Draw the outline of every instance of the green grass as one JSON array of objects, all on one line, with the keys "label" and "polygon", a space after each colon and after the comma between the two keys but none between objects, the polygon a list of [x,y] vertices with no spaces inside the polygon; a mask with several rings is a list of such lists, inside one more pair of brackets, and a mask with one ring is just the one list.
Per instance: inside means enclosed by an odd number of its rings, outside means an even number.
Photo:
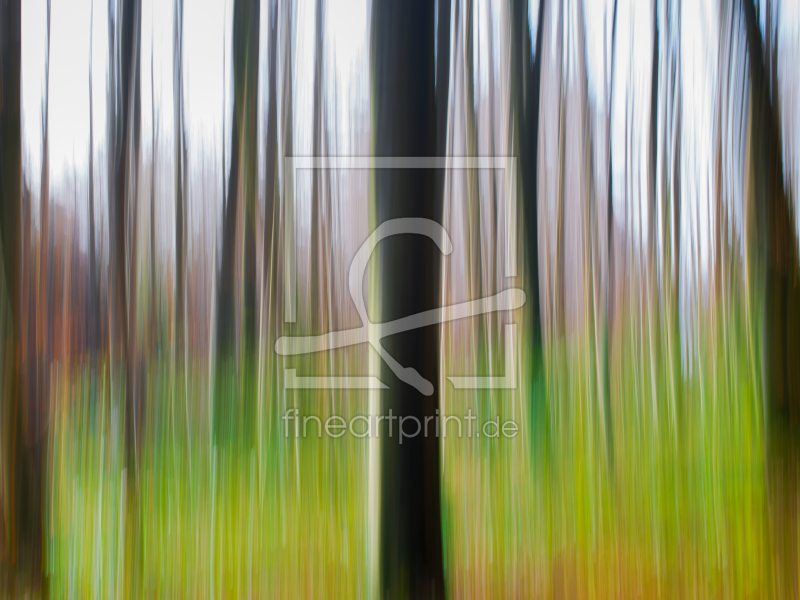
[{"label": "green grass", "polygon": [[[791,539],[798,531],[782,530],[767,470],[767,430],[756,365],[760,364],[758,336],[748,331],[742,308],[706,309],[691,372],[682,372],[676,334],[669,338],[669,319],[632,308],[611,335],[609,415],[604,410],[597,366],[602,357],[591,334],[550,342],[539,355],[525,334],[519,336],[519,374],[517,390],[465,392],[443,383],[442,415],[477,414],[479,421],[515,419],[520,431],[513,439],[441,437],[444,542],[447,588],[452,597],[772,597],[786,582],[790,567],[775,540]],[[148,367],[147,408],[135,482],[124,467],[120,370],[116,370],[113,394],[106,370],[97,375],[86,368],[58,371],[50,433],[46,555],[53,597],[370,597],[376,589],[374,546],[376,520],[370,510],[370,442],[352,436],[285,438],[280,414],[294,405],[304,414],[366,414],[366,399],[346,400],[339,394],[285,395],[275,384],[274,369],[264,373],[263,405],[258,409],[258,373],[253,361],[237,371],[233,363],[220,367],[214,389],[226,401],[229,420],[215,425],[207,371],[195,364],[178,380],[169,362],[154,360]],[[468,356],[456,325],[445,329],[445,369],[452,374],[503,372],[497,339]],[[187,396],[180,391],[183,380],[190,382]]]},{"label": "green grass", "polygon": [[[702,314],[704,327],[698,334],[698,352],[691,373],[682,372],[677,337],[668,338],[670,320],[654,310],[652,322],[634,306],[612,334],[610,361],[610,420],[605,418],[597,366],[600,355],[591,332],[547,343],[541,361],[531,359],[533,350],[522,340],[521,355],[528,368],[517,391],[490,394],[448,391],[444,401],[451,414],[464,414],[468,408],[522,418],[522,436],[504,443],[489,439],[442,440],[448,588],[455,597],[726,597],[735,598],[772,597],[783,584],[772,572],[777,558],[769,539],[796,536],[797,532],[769,529],[770,504],[764,410],[755,365],[761,364],[755,335],[748,335],[743,309],[714,307]],[[458,345],[445,361],[458,367],[470,361]]]},{"label": "green grass", "polygon": [[[184,406],[173,406],[173,382],[168,365],[152,364],[156,389],[148,389],[149,401],[136,481],[124,470],[120,394],[104,395],[106,377],[98,382],[86,369],[62,378],[59,390],[65,401],[58,404],[51,436],[48,504],[47,563],[52,596],[96,598],[121,597],[320,597],[363,597],[370,583],[367,567],[366,442],[355,438],[285,438],[276,411],[269,412],[270,432],[264,432],[261,449],[251,436],[246,443],[235,438],[214,445],[204,406],[190,406],[191,443],[187,431]],[[88,388],[96,382],[101,393],[93,400]]]}]

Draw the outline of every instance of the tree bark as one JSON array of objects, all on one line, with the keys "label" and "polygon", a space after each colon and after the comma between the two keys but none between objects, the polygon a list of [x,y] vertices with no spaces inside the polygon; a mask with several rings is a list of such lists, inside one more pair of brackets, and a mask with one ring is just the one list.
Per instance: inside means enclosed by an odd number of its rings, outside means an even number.
[{"label": "tree bark", "polygon": [[266,271],[264,280],[266,299],[268,303],[266,320],[268,324],[275,313],[273,301],[277,293],[277,269],[274,265],[276,233],[273,228],[278,221],[279,198],[278,179],[277,90],[277,59],[278,13],[277,0],[270,0],[269,15],[270,36],[268,54],[268,99],[266,133],[265,203],[263,267]]},{"label": "tree bark", "polygon": [[[753,171],[753,188],[757,227],[757,264],[763,265],[765,288],[763,341],[765,373],[764,389],[773,407],[794,421],[800,418],[800,376],[793,366],[800,349],[800,300],[797,238],[793,229],[793,210],[784,188],[783,155],[778,109],[775,104],[778,94],[777,82],[772,81],[770,65],[764,55],[764,48],[754,0],[742,0],[747,36],[751,86],[751,163]],[[772,48],[766,47],[767,54],[772,55]]]},{"label": "tree bark", "polygon": [[89,347],[94,361],[98,349],[99,341],[99,314],[100,308],[98,282],[96,269],[95,214],[94,176],[93,109],[92,62],[93,1],[90,20],[89,83],[89,133],[89,222],[88,226],[89,232],[89,288],[90,300],[89,304],[92,317],[90,321],[90,334]]},{"label": "tree bark", "polygon": [[134,358],[129,327],[135,314],[136,293],[129,294],[129,283],[136,281],[133,277],[135,257],[135,228],[130,236],[133,249],[128,260],[126,244],[130,216],[135,221],[135,186],[136,168],[130,169],[131,155],[138,157],[139,95],[140,0],[122,0],[116,30],[120,33],[117,42],[112,41],[120,69],[114,73],[112,95],[114,102],[110,109],[114,134],[111,140],[113,152],[113,184],[111,188],[110,208],[112,253],[113,304],[115,328],[119,333],[125,371],[125,418],[126,464],[129,473],[135,473],[137,466],[138,425],[136,421],[138,413],[134,387]]},{"label": "tree bark", "polygon": [[156,177],[158,158],[158,139],[156,135],[156,118],[154,94],[154,59],[153,44],[151,38],[151,119],[152,155],[151,178],[150,209],[150,304],[149,312],[150,316],[150,336],[149,345],[150,351],[155,353],[157,347],[160,330],[159,324],[156,318],[157,311],[156,288],[157,282],[156,269],[157,265],[155,235],[155,223],[156,215],[155,211]]},{"label": "tree bark", "polygon": [[[21,304],[21,270],[17,260],[21,237],[19,230],[22,194],[22,176],[20,116],[21,17],[21,4],[19,0],[0,0],[0,212],[0,229],[6,290],[11,311],[14,339],[13,351],[15,356],[21,344],[22,331],[20,314]],[[23,394],[20,362],[13,360],[8,387],[3,390],[2,405],[3,447],[2,456],[3,468],[8,475],[9,489],[3,491],[2,503],[3,515],[1,531],[6,534],[0,540],[0,568],[15,567],[18,559],[19,517],[25,498],[22,492],[25,463],[23,456],[24,440],[21,434]]]},{"label": "tree bark", "polygon": [[[435,33],[433,7],[422,1],[377,0],[372,7],[371,67],[373,92],[374,156],[428,157],[436,154]],[[420,436],[397,443],[398,437],[382,437],[381,578],[382,593],[390,596],[443,597],[444,587],[439,479],[439,451],[437,438]],[[436,307],[439,301],[440,252],[432,242],[415,236],[395,236],[379,245],[381,300],[380,320],[385,321]],[[442,223],[442,198],[436,196],[436,175],[432,170],[380,169],[374,172],[376,196],[376,225],[398,217],[422,217]],[[386,348],[403,366],[415,368],[426,380],[438,383],[439,327],[430,327],[404,333],[399,339],[387,340]],[[384,366],[381,379],[391,388],[384,392],[384,406],[398,416],[422,419],[433,415],[438,403],[438,391],[426,397],[399,380]]]},{"label": "tree bark", "polygon": [[[320,169],[313,169],[312,174],[310,260],[309,273],[315,273],[316,277],[311,280],[308,298],[312,301],[307,314],[311,331],[316,334],[327,330],[331,318],[329,300],[329,270],[326,265],[330,263],[326,259],[331,249],[326,244],[327,240],[325,224],[321,213],[330,218],[330,209],[326,205],[328,197],[325,192],[322,179],[328,173]],[[325,99],[323,86],[324,82],[324,0],[315,0],[315,33],[312,144],[312,156],[317,157],[321,155],[322,139],[326,134],[323,113]]]},{"label": "tree bark", "polygon": [[532,293],[528,295],[528,307],[531,312],[533,327],[532,333],[535,347],[540,348],[542,339],[542,331],[539,290],[538,223],[538,145],[541,87],[542,49],[545,27],[544,18],[547,0],[539,0],[537,36],[534,51],[528,20],[528,6],[526,0],[519,0],[513,4],[512,41],[512,97],[514,116],[519,139],[517,151],[521,188],[519,197],[523,207],[523,225],[525,233],[527,265]]},{"label": "tree bark", "polygon": [[[254,223],[256,212],[256,150],[260,0],[235,0],[233,11],[233,48],[234,94],[232,111],[231,148],[231,159],[223,221],[222,257],[218,291],[217,346],[221,362],[234,357],[237,370],[241,368],[241,356],[247,358],[255,348],[256,333],[255,310],[255,234]],[[219,404],[215,409],[214,427],[224,427],[219,418],[231,412],[223,412]],[[217,393],[217,404],[222,400]]]},{"label": "tree bark", "polygon": [[793,210],[784,188],[783,156],[778,106],[779,87],[770,60],[773,50],[769,39],[764,47],[754,0],[742,0],[750,68],[750,155],[751,183],[756,221],[756,251],[752,295],[764,293],[762,340],[763,391],[767,405],[768,443],[767,465],[770,507],[773,514],[772,549],[776,573],[773,596],[798,597],[798,582],[795,576],[799,550],[796,536],[786,533],[797,530],[797,505],[800,488],[797,469],[800,462],[800,446],[797,433],[800,416],[800,375],[796,366],[800,347],[800,300],[798,251]]},{"label": "tree bark", "polygon": [[183,65],[183,0],[176,0],[175,7],[173,49],[173,85],[175,177],[176,215],[175,226],[176,275],[175,290],[175,331],[174,344],[176,364],[183,365],[185,349],[185,300],[186,296],[185,271],[186,261],[185,257],[186,235],[184,198],[185,180],[183,158],[183,89],[182,85]]},{"label": "tree bark", "polygon": [[49,210],[50,188],[49,151],[49,75],[51,12],[51,4],[48,0],[46,12],[45,87],[42,121],[42,156],[40,186],[40,250],[38,302],[39,314],[36,324],[38,337],[37,352],[37,374],[34,393],[28,396],[29,402],[25,405],[27,429],[23,434],[25,438],[25,470],[21,475],[27,480],[21,485],[24,496],[20,498],[22,513],[22,523],[32,551],[31,558],[36,569],[40,569],[42,538],[43,504],[43,441],[46,418],[43,413],[49,403],[50,389],[50,364],[52,356],[51,342],[53,307],[50,302],[50,259]]}]

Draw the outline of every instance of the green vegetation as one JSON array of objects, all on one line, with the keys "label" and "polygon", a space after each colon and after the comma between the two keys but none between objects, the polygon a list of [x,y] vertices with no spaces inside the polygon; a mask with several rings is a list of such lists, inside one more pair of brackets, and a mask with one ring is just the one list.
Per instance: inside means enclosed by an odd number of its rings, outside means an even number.
[{"label": "green vegetation", "polygon": [[[613,456],[609,452],[594,371],[592,343],[551,345],[540,361],[531,360],[526,338],[521,339],[520,359],[525,368],[516,391],[470,393],[446,388],[442,414],[463,416],[469,408],[481,419],[515,420],[522,425],[514,439],[458,436],[453,423],[441,441],[446,575],[450,594],[492,597],[566,595],[570,597],[689,596],[760,597],[770,589],[775,552],[771,549],[764,410],[752,369],[759,360],[751,349],[743,311],[710,311],[690,376],[678,377],[679,354],[669,355],[665,335],[655,335],[653,350],[637,336],[636,313],[615,331],[611,365]],[[191,443],[181,407],[172,402],[174,372],[168,364],[153,362],[138,479],[134,486],[124,471],[119,371],[111,394],[110,377],[79,367],[57,376],[49,451],[47,522],[47,567],[54,597],[172,596],[197,597],[353,597],[369,595],[372,576],[369,557],[369,439],[285,436],[278,401],[266,398],[263,434],[232,436],[229,442],[212,444],[207,409],[195,401],[191,407]],[[305,414],[331,415],[336,399],[319,394],[296,403]],[[239,385],[255,398],[255,370],[237,380],[230,368],[223,390]],[[340,402],[334,414],[368,414],[365,401]],[[204,376],[198,367],[188,381]],[[200,385],[188,397],[200,397]]]},{"label": "green vegetation", "polygon": [[[182,409],[170,401],[174,374],[167,364],[150,364],[155,382],[148,390],[150,404],[139,461],[139,478],[134,483],[125,472],[118,373],[115,394],[108,395],[109,379],[104,373],[98,380],[87,368],[60,375],[54,393],[64,395],[54,418],[50,443],[46,555],[53,597],[298,597],[363,597],[368,589],[366,478],[368,441],[349,436],[337,439],[327,437],[285,438],[277,407],[268,410],[261,455],[256,444],[231,443],[212,444],[207,420],[195,404],[191,418],[192,438],[188,440]],[[340,415],[359,410],[357,401]]]}]

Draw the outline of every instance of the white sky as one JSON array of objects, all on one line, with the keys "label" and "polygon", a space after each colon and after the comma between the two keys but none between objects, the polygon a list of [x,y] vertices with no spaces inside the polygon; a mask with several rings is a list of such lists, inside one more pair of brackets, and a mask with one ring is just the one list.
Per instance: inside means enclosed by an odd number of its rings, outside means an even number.
[{"label": "white sky", "polygon": [[[106,97],[108,51],[107,2],[95,0],[93,30],[89,32],[92,0],[51,0],[50,94],[50,141],[51,180],[56,182],[75,167],[80,171],[86,169],[89,138],[89,104],[88,81],[90,32],[93,37],[93,99],[95,151],[105,143]],[[210,143],[221,140],[223,56],[223,33],[230,25],[230,2],[214,0],[185,0],[184,78],[187,128],[194,141]],[[142,100],[142,149],[149,154],[151,142],[151,92],[150,75],[151,41],[153,46],[157,109],[161,131],[168,136],[173,127],[172,86],[172,44],[174,8],[171,2],[142,0],[141,72]],[[46,37],[46,0],[25,0],[22,12],[22,86],[24,149],[33,172],[38,173],[41,157],[41,109],[44,91]]]},{"label": "white sky", "polygon": [[[75,167],[80,171],[86,168],[89,138],[89,105],[88,82],[91,0],[52,0],[51,16],[50,113],[50,141],[51,181],[56,182]],[[230,40],[232,0],[184,0],[184,96],[190,148],[200,143],[217,148],[222,137],[223,92],[231,93],[231,69],[224,70],[223,62],[231,59]],[[153,47],[158,122],[166,145],[173,129],[172,72],[173,3],[168,1],[142,0],[141,72],[142,102],[142,152],[149,155],[151,144],[151,116],[150,52]],[[368,85],[355,85],[354,79],[366,73],[368,36],[368,0],[329,0],[326,4],[326,66],[329,73],[335,69],[338,91],[341,97],[366,106]],[[41,108],[44,92],[46,36],[46,0],[25,0],[22,12],[22,87],[24,150],[32,173],[38,173],[41,161]],[[298,149],[310,144],[310,122],[313,82],[313,51],[314,21],[313,0],[300,0],[296,15],[297,21],[295,47],[295,126]],[[96,152],[105,142],[107,64],[108,58],[107,1],[95,0],[93,30],[94,139]],[[269,2],[262,3],[261,35],[262,89],[266,86],[267,15]],[[339,101],[339,119],[348,119],[351,106]],[[227,112],[230,120],[230,101],[228,97]],[[333,78],[328,74],[328,88]]]},{"label": "white sky", "polygon": [[[77,0],[73,2],[54,0],[51,5],[51,39],[49,123],[51,178],[56,181],[62,177],[66,168],[74,162],[78,168],[85,169],[87,161],[89,124],[88,76],[90,0]],[[46,0],[27,0],[22,6],[22,80],[23,126],[26,154],[33,171],[38,174],[41,161],[42,123],[42,107],[45,84],[46,20]],[[98,98],[98,92],[103,89],[102,80],[97,82],[99,70],[95,63],[95,84],[95,110],[104,113],[105,98]],[[98,48],[97,43],[92,53],[101,60],[108,45]],[[102,18],[105,25],[105,9]],[[97,8],[106,8],[98,3]]]},{"label": "white sky", "polygon": [[[92,48],[95,155],[97,164],[106,135],[107,1],[101,0],[52,0],[50,87],[50,137],[51,185],[56,189],[62,179],[86,170],[89,138],[89,106],[88,77],[90,41]],[[683,243],[695,238],[704,267],[710,251],[707,233],[715,180],[711,177],[719,36],[719,17],[714,0],[682,2],[680,66],[681,70],[683,110],[682,196],[684,200]],[[614,161],[614,215],[622,220],[626,192],[632,199],[629,224],[635,234],[647,218],[647,174],[652,43],[652,3],[638,0],[618,0],[617,34],[611,132]],[[203,164],[200,155],[218,156],[222,147],[223,93],[230,93],[231,68],[224,72],[224,61],[230,62],[231,0],[185,0],[184,78],[190,175]],[[348,153],[353,119],[368,109],[369,0],[327,0],[326,5],[326,98],[332,103],[336,82],[336,104],[327,106],[340,134],[338,152]],[[173,3],[168,1],[142,0],[142,156],[152,153],[150,97],[150,48],[154,52],[156,100],[161,143],[171,151],[173,124],[172,85]],[[34,196],[38,196],[41,149],[46,27],[46,0],[25,0],[22,9],[22,47],[23,157]],[[800,81],[791,59],[800,47],[800,9],[796,1],[779,2],[778,29],[784,147],[787,177],[797,196],[800,155],[795,149],[800,131]],[[311,153],[311,121],[313,89],[314,0],[298,0],[294,72],[296,153]],[[605,103],[605,80],[610,76],[604,55],[610,44],[612,0],[585,0],[588,94],[601,111]],[[498,60],[499,14],[488,1],[475,3],[478,46],[475,53],[477,82],[487,82],[486,42],[488,30],[479,24],[492,22],[496,42],[490,57]],[[267,27],[268,1],[262,2],[261,59],[261,111],[265,110]],[[626,180],[624,159],[626,96],[631,103],[630,153],[635,177]],[[538,1],[530,2],[530,28],[535,33]],[[578,2],[566,2],[573,23]],[[94,12],[93,31],[89,31],[92,7]],[[225,119],[230,119],[229,100]]]}]

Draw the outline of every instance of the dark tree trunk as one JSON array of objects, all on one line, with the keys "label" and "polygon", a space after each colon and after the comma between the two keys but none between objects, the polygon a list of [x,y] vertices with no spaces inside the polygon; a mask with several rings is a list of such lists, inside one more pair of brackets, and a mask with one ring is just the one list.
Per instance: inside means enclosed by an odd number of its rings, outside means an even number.
[{"label": "dark tree trunk", "polygon": [[[566,155],[565,115],[566,101],[563,58],[565,52],[564,47],[564,32],[565,22],[563,6],[563,1],[557,15],[556,36],[556,46],[558,50],[557,66],[558,72],[558,91],[559,103],[557,116],[558,120],[558,156],[557,191],[555,261],[555,271],[554,332],[556,339],[564,338],[566,332],[566,286],[565,282],[566,274],[566,262],[564,222],[565,210],[564,176]],[[565,358],[563,351],[559,354]],[[567,367],[565,362],[561,367]]]},{"label": "dark tree trunk", "polygon": [[[649,165],[650,207],[648,213],[648,240],[647,259],[651,269],[655,268],[657,245],[655,240],[656,234],[657,187],[658,135],[658,85],[659,71],[658,67],[659,47],[660,40],[657,15],[658,11],[654,10],[653,21],[653,36],[654,34],[652,61],[651,80],[650,124]],[[648,281],[648,287],[652,283]]]},{"label": "dark tree trunk", "polygon": [[234,327],[231,319],[240,307],[235,306],[235,290],[237,286],[236,261],[237,246],[243,242],[237,239],[238,222],[247,216],[243,213],[250,210],[255,194],[255,136],[252,129],[256,123],[256,97],[258,70],[258,46],[259,0],[236,0],[234,7],[233,42],[234,95],[232,111],[231,156],[223,223],[222,272],[220,278],[218,332],[218,348],[222,354],[232,352],[243,332]]},{"label": "dark tree trunk", "polygon": [[[255,259],[254,224],[256,213],[257,108],[260,0],[236,0],[233,9],[233,48],[234,94],[232,110],[231,157],[223,219],[223,232],[221,266],[218,291],[217,342],[218,355],[223,363],[229,358],[234,357],[237,369],[243,366],[240,359],[244,350],[244,358],[250,357],[255,347]],[[219,418],[231,411],[222,412],[218,404],[215,409],[214,427],[224,426]],[[217,393],[217,405],[221,399]]]},{"label": "dark tree trunk", "polygon": [[[742,0],[746,27],[752,92],[751,99],[751,155],[754,178],[753,182],[757,228],[758,265],[764,264],[765,290],[764,315],[764,340],[765,390],[773,407],[794,421],[800,418],[800,375],[794,367],[800,348],[800,291],[798,287],[798,255],[797,240],[794,230],[793,208],[784,188],[784,178],[781,134],[777,104],[778,86],[772,80],[769,60],[764,54],[764,48],[758,18],[753,0]],[[772,54],[773,48],[766,47],[767,57]]]},{"label": "dark tree trunk", "polygon": [[792,207],[784,189],[783,156],[777,99],[779,87],[771,74],[769,58],[773,51],[768,40],[764,48],[754,0],[742,0],[749,56],[751,91],[751,137],[750,152],[757,233],[754,289],[764,286],[762,363],[764,380],[762,387],[766,395],[768,432],[768,451],[767,460],[770,506],[775,527],[771,532],[776,575],[773,596],[798,597],[797,571],[798,545],[796,536],[785,534],[797,529],[797,505],[800,488],[797,469],[800,462],[800,446],[797,433],[800,414],[800,378],[797,367],[797,357],[800,352],[800,290],[798,286],[798,252]]},{"label": "dark tree trunk", "polygon": [[[22,334],[20,313],[21,303],[21,269],[17,260],[20,241],[20,208],[22,197],[21,122],[20,104],[21,96],[20,77],[21,55],[21,4],[19,0],[0,0],[0,216],[0,235],[2,239],[3,269],[14,331],[14,354],[20,346]],[[3,391],[1,402],[3,435],[2,466],[8,476],[10,485],[0,498],[5,509],[0,531],[5,534],[0,541],[0,568],[9,573],[18,561],[18,541],[27,532],[19,520],[21,509],[27,501],[24,488],[25,459],[23,458],[24,440],[20,434],[23,420],[21,364],[13,359],[9,384]]]},{"label": "dark tree trunk", "polygon": [[242,121],[243,128],[241,138],[243,145],[243,177],[241,193],[244,223],[243,274],[242,339],[248,360],[256,356],[257,344],[256,273],[256,227],[258,211],[257,200],[258,174],[258,106],[260,35],[260,0],[248,0],[246,17],[249,30],[247,37],[246,55],[241,57],[242,63],[247,69],[243,86],[246,93],[244,100],[245,111]]},{"label": "dark tree trunk", "polygon": [[89,293],[90,297],[89,304],[90,316],[89,333],[90,337],[89,346],[93,362],[95,358],[99,344],[99,324],[100,320],[99,313],[100,308],[99,295],[99,288],[97,274],[95,235],[95,206],[94,183],[93,104],[92,65],[92,55],[93,5],[92,1],[92,12],[90,20],[89,85],[89,114],[90,118],[89,153],[89,222],[88,226],[89,232]]},{"label": "dark tree trunk", "polygon": [[528,22],[528,6],[526,0],[518,0],[513,4],[512,57],[512,91],[513,113],[519,137],[518,164],[521,186],[519,200],[523,208],[525,243],[528,272],[531,279],[530,288],[533,292],[528,295],[528,306],[532,316],[533,329],[532,333],[535,347],[541,347],[542,333],[539,296],[538,218],[538,146],[541,87],[542,49],[545,26],[544,20],[546,0],[540,0],[538,8],[538,31],[534,53]]},{"label": "dark tree trunk", "polygon": [[133,28],[132,62],[129,71],[129,79],[132,92],[130,111],[130,151],[126,206],[127,283],[126,293],[128,309],[125,313],[128,345],[126,368],[126,381],[131,391],[129,404],[134,416],[133,445],[135,468],[138,469],[138,456],[142,440],[142,428],[144,421],[144,399],[140,391],[142,378],[138,338],[138,328],[136,324],[139,297],[137,292],[138,232],[139,221],[138,214],[138,193],[140,158],[141,120],[141,0],[136,0]]},{"label": "dark tree trunk", "polygon": [[[128,218],[135,219],[135,193],[132,184],[136,174],[135,169],[129,169],[131,155],[138,155],[139,93],[140,0],[122,0],[116,28],[120,38],[115,46],[120,71],[114,73],[113,88],[114,101],[112,113],[114,135],[111,141],[112,145],[114,171],[111,189],[110,208],[112,248],[112,284],[114,291],[113,305],[115,328],[118,332],[125,366],[125,418],[126,462],[129,474],[135,473],[139,426],[137,422],[138,412],[134,389],[133,356],[129,326],[131,322],[130,315],[135,313],[136,293],[129,294],[128,263],[126,259],[126,246]],[[132,263],[135,258],[135,230],[131,236],[133,250],[130,254]]]},{"label": "dark tree trunk", "polygon": [[[315,333],[320,333],[323,323],[327,324],[330,318],[328,269],[321,266],[326,264],[326,257],[330,251],[330,247],[326,245],[325,225],[320,214],[326,215],[329,219],[330,211],[324,206],[327,200],[322,179],[328,172],[316,168],[312,172],[310,263],[309,272],[316,275],[310,285],[311,308],[307,312],[310,328]],[[323,138],[326,134],[323,118],[324,98],[324,0],[315,0],[315,39],[313,105],[312,156],[320,156]],[[321,267],[314,268],[315,264]]]},{"label": "dark tree trunk", "polygon": [[603,354],[603,408],[609,466],[609,470],[613,477],[614,469],[614,444],[613,427],[611,411],[610,366],[611,344],[611,333],[613,324],[614,288],[615,282],[614,259],[614,224],[613,201],[613,166],[611,136],[611,118],[613,91],[614,61],[614,54],[616,38],[617,14],[617,0],[613,6],[609,88],[606,100],[607,120],[606,126],[608,167],[607,212],[607,241],[606,255],[607,263],[605,336]]},{"label": "dark tree trunk", "polygon": [[177,391],[174,395],[176,404],[182,400],[184,407],[187,442],[191,455],[191,431],[189,411],[187,359],[188,353],[186,327],[187,295],[186,266],[187,235],[185,198],[187,185],[186,166],[186,157],[187,153],[184,120],[183,75],[183,35],[184,5],[183,0],[177,0],[175,4],[173,48],[174,131],[176,211],[175,232],[176,247],[175,320],[174,354],[176,369],[176,376],[173,381]]},{"label": "dark tree trunk", "polygon": [[[49,75],[51,12],[51,4],[48,0],[46,13],[45,87],[42,120],[42,157],[40,186],[40,273],[38,299],[39,316],[36,323],[38,338],[36,380],[32,382],[36,390],[27,397],[28,401],[25,406],[27,429],[21,432],[25,441],[24,455],[26,462],[22,474],[20,503],[21,525],[24,529],[25,542],[29,547],[32,565],[38,572],[41,567],[43,507],[44,431],[47,419],[43,413],[48,404],[50,386],[49,369],[52,355],[51,340],[54,308],[50,300],[49,217],[50,183],[49,156]],[[18,253],[16,247],[13,256]]]},{"label": "dark tree trunk", "polygon": [[233,353],[235,342],[234,325],[235,295],[233,287],[236,281],[235,272],[235,242],[237,211],[239,156],[239,109],[235,100],[232,107],[231,138],[231,149],[230,164],[223,217],[222,246],[221,267],[218,292],[217,347],[220,358]]},{"label": "dark tree trunk", "polygon": [[39,342],[37,350],[38,372],[37,383],[37,391],[28,410],[29,433],[32,443],[38,437],[39,407],[44,405],[49,395],[49,365],[51,356],[50,339],[52,328],[51,315],[52,311],[49,300],[50,282],[49,252],[50,248],[49,223],[50,178],[49,161],[49,71],[51,16],[51,4],[48,0],[46,17],[47,31],[45,61],[45,86],[42,122],[42,156],[40,186],[40,248],[39,317],[37,323]]},{"label": "dark tree trunk", "polygon": [[756,224],[755,290],[764,284],[763,327],[763,388],[769,408],[768,462],[771,508],[781,529],[772,531],[778,581],[785,586],[781,591],[775,590],[779,595],[796,596],[798,592],[795,573],[798,553],[797,540],[784,532],[796,530],[798,486],[797,465],[800,460],[800,448],[797,442],[797,423],[800,416],[800,378],[795,367],[800,346],[800,291],[798,287],[798,254],[792,206],[785,193],[780,125],[777,105],[778,87],[771,76],[770,59],[773,50],[768,40],[765,48],[753,0],[742,0],[749,57],[751,89],[751,157]]},{"label": "dark tree trunk", "polygon": [[156,266],[155,221],[156,217],[155,210],[156,176],[158,161],[158,139],[156,135],[156,126],[154,92],[154,57],[152,39],[151,40],[151,108],[152,156],[151,179],[150,210],[150,304],[149,312],[151,320],[149,346],[151,352],[155,352],[157,345],[157,339],[160,332],[160,328],[156,316],[157,311],[156,292],[157,279],[156,274]]},{"label": "dark tree trunk", "polygon": [[277,0],[270,0],[269,13],[268,84],[268,99],[266,133],[265,203],[264,217],[264,240],[263,257],[265,306],[267,323],[275,313],[272,303],[277,296],[277,269],[274,264],[276,233],[273,228],[278,221],[279,196],[278,183],[277,88],[277,63],[278,11]]},{"label": "dark tree trunk", "polygon": [[183,19],[182,0],[177,0],[175,6],[174,24],[173,71],[174,123],[175,185],[176,203],[176,220],[175,224],[176,254],[176,301],[175,316],[176,323],[175,336],[176,356],[180,355],[183,348],[184,307],[184,205],[183,196],[184,188],[182,150],[182,45],[182,23]]},{"label": "dark tree trunk", "polygon": [[[526,275],[529,279],[526,309],[530,311],[531,333],[534,351],[529,356],[531,371],[535,379],[542,375],[542,327],[539,288],[538,223],[538,146],[541,88],[542,54],[546,0],[540,0],[537,15],[538,23],[536,40],[532,40],[528,17],[528,0],[515,0],[512,6],[511,55],[511,109],[517,143],[513,151],[517,158],[518,172],[518,202],[522,209]],[[547,423],[546,402],[537,402],[535,397],[528,408],[534,428]]]},{"label": "dark tree trunk", "polygon": [[175,357],[178,365],[183,365],[185,346],[185,300],[186,296],[185,273],[185,260],[186,236],[184,197],[185,183],[183,153],[184,132],[183,127],[183,90],[182,86],[183,48],[183,0],[177,0],[175,4],[173,50],[174,129],[175,177],[176,211],[175,232],[176,247],[175,318]]},{"label": "dark tree trunk", "polygon": [[[613,160],[611,140],[611,122],[614,76],[614,57],[616,37],[617,15],[617,1],[615,0],[613,5],[611,45],[610,52],[610,75],[609,88],[607,96],[607,126],[606,130],[607,140],[608,172],[607,213],[607,242],[608,278],[606,294],[607,329],[611,329],[614,282],[613,257],[614,241],[613,182]],[[605,368],[608,378],[609,364],[608,366],[610,335],[607,331],[606,339]]]},{"label": "dark tree trunk", "polygon": [[[437,156],[445,156],[447,149],[447,126],[449,102],[449,96],[451,28],[451,2],[447,0],[438,0],[438,28],[436,32],[437,37],[436,72],[435,92],[437,136]],[[445,170],[436,170],[437,186],[436,192],[438,198],[444,194]]]},{"label": "dark tree trunk", "polygon": [[[674,295],[674,322],[678,329],[680,321],[680,284],[681,242],[681,163],[680,159],[682,142],[681,141],[682,106],[678,97],[680,93],[680,59],[678,58],[674,67],[675,75],[671,97],[675,99],[675,123],[674,130],[675,143],[672,185],[672,196],[674,204],[672,217],[673,221],[672,242],[674,249],[673,279],[675,288]],[[678,26],[677,47],[680,48],[680,29]],[[678,13],[681,9],[680,4],[681,0],[675,0],[678,5]],[[680,350],[676,347],[676,357],[680,358]]]},{"label": "dark tree trunk", "polygon": [[[373,80],[374,155],[379,156],[422,157],[434,156],[437,149],[436,97],[434,80],[435,54],[434,6],[424,1],[377,0],[372,9],[371,69]],[[383,438],[381,513],[381,593],[389,596],[440,597],[444,595],[438,439],[419,436],[399,444],[397,435]],[[395,236],[379,245],[382,314],[373,318],[385,321],[436,307],[439,302],[439,264],[442,256],[433,242],[418,236]],[[422,217],[442,222],[442,198],[436,196],[436,174],[433,170],[383,169],[375,170],[376,223],[400,217]],[[438,383],[439,331],[435,326],[408,332],[386,342],[386,348],[402,366],[415,368],[425,379]],[[391,388],[384,393],[384,406],[396,415],[420,419],[433,415],[438,405],[438,391],[426,397],[398,379],[385,367],[381,379]]]}]

